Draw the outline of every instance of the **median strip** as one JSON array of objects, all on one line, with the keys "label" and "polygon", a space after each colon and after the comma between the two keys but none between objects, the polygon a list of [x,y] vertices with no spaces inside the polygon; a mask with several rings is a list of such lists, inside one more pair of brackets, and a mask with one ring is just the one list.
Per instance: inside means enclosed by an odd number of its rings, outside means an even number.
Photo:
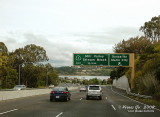
[{"label": "median strip", "polygon": [[18,110],[19,109],[12,109],[14,110],[10,110],[5,112],[0,113],[0,115],[1,115],[11,112]]}]

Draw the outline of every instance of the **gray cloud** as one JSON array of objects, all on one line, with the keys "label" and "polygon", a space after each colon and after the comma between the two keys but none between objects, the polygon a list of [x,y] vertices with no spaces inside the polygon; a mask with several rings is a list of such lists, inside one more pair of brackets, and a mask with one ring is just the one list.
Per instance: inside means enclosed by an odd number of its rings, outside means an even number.
[{"label": "gray cloud", "polygon": [[63,66],[72,65],[72,59],[73,53],[110,53],[114,52],[112,51],[114,44],[118,43],[119,42],[123,39],[129,39],[130,37],[134,37],[139,35],[142,33],[140,33],[135,29],[137,28],[125,27],[120,27],[118,28],[113,28],[109,31],[98,32],[96,33],[92,32],[86,33],[63,34],[49,35],[42,35],[31,33],[32,32],[20,33],[16,32],[8,33],[8,35],[2,36],[0,38],[1,39],[3,38],[4,43],[5,43],[10,51],[13,50],[23,47],[26,45],[33,44],[37,44],[35,45],[41,46],[45,49],[50,60],[47,62],[49,62],[54,66]]},{"label": "gray cloud", "polygon": [[144,34],[137,29],[139,28],[131,27],[117,27],[115,28],[111,28],[108,32],[108,30],[102,32],[98,32],[94,33],[96,32],[83,33],[73,34],[74,37],[81,37],[80,40],[76,40],[79,41],[81,42],[82,40],[86,41],[90,43],[103,44],[115,44],[119,42],[124,39],[127,40],[131,37],[141,36]]}]

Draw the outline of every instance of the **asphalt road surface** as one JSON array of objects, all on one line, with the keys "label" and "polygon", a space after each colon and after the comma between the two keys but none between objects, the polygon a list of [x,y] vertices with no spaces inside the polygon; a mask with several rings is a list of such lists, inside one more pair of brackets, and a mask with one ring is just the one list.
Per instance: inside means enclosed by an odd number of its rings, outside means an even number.
[{"label": "asphalt road surface", "polygon": [[109,86],[107,87],[103,87],[103,98],[102,100],[94,99],[86,100],[86,94],[85,92],[73,91],[72,92],[71,100],[67,102],[60,101],[54,102],[50,102],[49,99],[49,94],[45,95],[29,97],[11,100],[5,101],[1,101],[0,104],[0,117],[158,117],[160,114],[160,110],[157,109],[151,105],[148,106],[124,96],[119,92],[113,89]]}]

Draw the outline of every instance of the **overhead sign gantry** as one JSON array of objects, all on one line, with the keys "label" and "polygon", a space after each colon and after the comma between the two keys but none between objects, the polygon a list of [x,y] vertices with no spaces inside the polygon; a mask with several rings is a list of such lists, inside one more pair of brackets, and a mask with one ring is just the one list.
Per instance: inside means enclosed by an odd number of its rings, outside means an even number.
[{"label": "overhead sign gantry", "polygon": [[108,67],[131,67],[131,88],[133,88],[134,71],[134,53],[73,53],[73,65],[76,66],[89,66],[87,67],[91,66]]}]

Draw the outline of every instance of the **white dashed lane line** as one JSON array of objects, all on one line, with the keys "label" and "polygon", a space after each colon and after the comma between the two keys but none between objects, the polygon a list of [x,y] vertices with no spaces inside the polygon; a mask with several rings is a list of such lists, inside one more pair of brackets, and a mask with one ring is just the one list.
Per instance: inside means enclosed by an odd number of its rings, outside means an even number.
[{"label": "white dashed lane line", "polygon": [[80,98],[81,101],[83,98]]},{"label": "white dashed lane line", "polygon": [[19,110],[17,109],[12,109],[14,110],[10,110],[5,112],[0,113],[0,115],[2,115],[8,113]]},{"label": "white dashed lane line", "polygon": [[58,117],[64,113],[62,112],[55,117]]},{"label": "white dashed lane line", "polygon": [[116,108],[112,105],[111,105],[114,110],[116,110]]}]

